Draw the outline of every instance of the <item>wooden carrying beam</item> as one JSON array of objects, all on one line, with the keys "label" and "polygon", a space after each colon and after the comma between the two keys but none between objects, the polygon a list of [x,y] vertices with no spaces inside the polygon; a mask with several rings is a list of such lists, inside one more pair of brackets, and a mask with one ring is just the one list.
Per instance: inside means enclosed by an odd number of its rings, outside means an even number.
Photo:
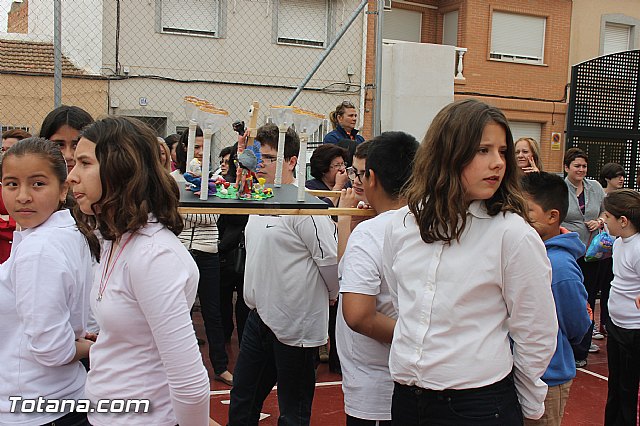
[{"label": "wooden carrying beam", "polygon": [[246,214],[269,215],[315,215],[348,216],[361,216],[370,217],[375,216],[375,212],[371,209],[345,208],[311,209],[254,208],[248,207],[244,208],[224,207],[179,207],[178,211],[182,214],[233,214],[237,215]]}]

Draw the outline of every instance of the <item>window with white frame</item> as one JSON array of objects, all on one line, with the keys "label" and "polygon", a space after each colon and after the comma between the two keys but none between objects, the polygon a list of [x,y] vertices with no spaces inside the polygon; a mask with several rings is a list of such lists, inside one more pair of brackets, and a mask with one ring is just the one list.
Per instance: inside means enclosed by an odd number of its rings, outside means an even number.
[{"label": "window with white frame", "polygon": [[546,18],[542,17],[494,11],[492,15],[492,24],[490,58],[498,60],[538,64],[544,63],[544,50]]},{"label": "window with white frame", "polygon": [[277,42],[279,43],[318,47],[324,47],[327,40],[329,13],[329,4],[328,0],[277,0]]},{"label": "window with white frame", "polygon": [[185,34],[215,36],[219,36],[220,0],[161,0],[161,26],[162,32],[168,32]]},{"label": "window with white frame", "polygon": [[604,35],[603,54],[606,55],[628,50],[630,49],[631,33],[631,27],[632,26],[607,22],[604,28]]}]

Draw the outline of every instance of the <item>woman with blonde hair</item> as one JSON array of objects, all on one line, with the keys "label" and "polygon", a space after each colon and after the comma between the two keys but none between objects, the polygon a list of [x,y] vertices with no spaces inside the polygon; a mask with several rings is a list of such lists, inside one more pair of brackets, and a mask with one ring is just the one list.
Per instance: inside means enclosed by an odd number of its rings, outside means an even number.
[{"label": "woman with blonde hair", "polygon": [[542,163],[540,157],[540,152],[539,143],[534,138],[528,137],[522,137],[515,141],[515,153],[518,167],[523,173],[527,173],[543,171]]},{"label": "woman with blonde hair", "polygon": [[343,140],[351,140],[358,144],[364,142],[364,137],[358,134],[358,130],[356,129],[358,113],[356,108],[352,102],[345,100],[338,105],[335,110],[330,113],[330,120],[334,129],[334,130],[325,135],[322,143],[329,143],[336,144]]}]

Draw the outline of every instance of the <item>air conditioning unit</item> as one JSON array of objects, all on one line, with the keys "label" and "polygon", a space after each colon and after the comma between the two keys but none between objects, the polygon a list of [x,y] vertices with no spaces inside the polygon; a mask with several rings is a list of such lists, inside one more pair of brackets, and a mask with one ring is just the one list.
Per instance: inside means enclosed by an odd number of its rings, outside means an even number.
[{"label": "air conditioning unit", "polygon": [[383,5],[383,9],[388,11],[392,9],[392,0],[384,0]]}]

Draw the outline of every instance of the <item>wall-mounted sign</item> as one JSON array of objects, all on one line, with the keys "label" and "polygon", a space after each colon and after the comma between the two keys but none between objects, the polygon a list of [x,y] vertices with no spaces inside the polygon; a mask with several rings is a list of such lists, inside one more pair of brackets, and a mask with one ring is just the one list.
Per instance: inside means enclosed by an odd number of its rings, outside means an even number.
[{"label": "wall-mounted sign", "polygon": [[139,100],[139,105],[142,106],[147,106],[148,104],[148,99],[145,97],[140,97]]},{"label": "wall-mounted sign", "polygon": [[552,132],[551,137],[551,150],[558,151],[562,150],[561,149],[561,145],[562,137],[561,133],[557,132]]}]

